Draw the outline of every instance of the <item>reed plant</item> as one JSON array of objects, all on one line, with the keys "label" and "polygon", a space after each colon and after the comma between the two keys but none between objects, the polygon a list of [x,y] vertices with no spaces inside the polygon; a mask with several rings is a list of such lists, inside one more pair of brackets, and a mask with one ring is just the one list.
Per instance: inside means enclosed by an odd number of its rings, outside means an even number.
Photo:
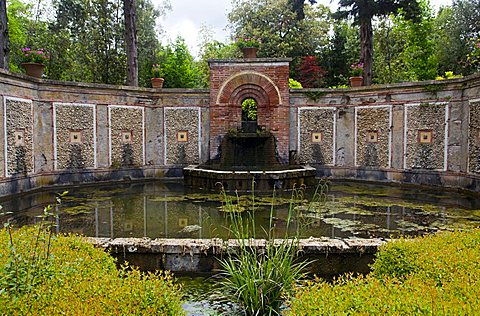
[{"label": "reed plant", "polygon": [[[228,254],[220,260],[221,272],[220,291],[224,297],[237,303],[243,308],[246,315],[279,315],[285,298],[289,296],[297,282],[305,276],[305,269],[310,262],[298,260],[299,244],[299,230],[292,236],[288,236],[289,227],[295,221],[295,209],[298,204],[303,202],[304,188],[296,188],[292,192],[286,223],[285,235],[281,238],[276,238],[273,201],[270,210],[268,227],[263,228],[265,239],[257,239],[257,230],[254,213],[250,212],[246,214],[232,212],[228,214],[231,224],[229,229],[237,244],[229,250]],[[223,199],[227,209],[232,203],[232,199],[222,190]],[[252,183],[252,203],[251,210],[255,209],[255,200],[254,183]],[[275,190],[271,199],[275,200]]]}]

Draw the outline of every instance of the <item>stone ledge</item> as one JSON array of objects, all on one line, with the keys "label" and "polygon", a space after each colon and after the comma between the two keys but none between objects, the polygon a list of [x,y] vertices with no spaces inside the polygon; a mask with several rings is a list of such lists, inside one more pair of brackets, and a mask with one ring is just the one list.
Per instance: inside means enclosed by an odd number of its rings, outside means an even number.
[{"label": "stone ledge", "polygon": [[223,64],[242,63],[246,63],[250,64],[255,63],[288,63],[292,61],[292,58],[250,58],[246,59],[241,58],[237,59],[209,59],[208,62],[210,64]]},{"label": "stone ledge", "polygon": [[[88,241],[104,249],[121,262],[128,261],[130,265],[136,266],[143,270],[168,270],[181,274],[185,273],[192,274],[204,273],[209,274],[214,273],[220,269],[219,259],[239,246],[239,240],[232,239],[224,240],[216,238],[212,239],[161,239],[139,238],[95,238],[89,237]],[[388,241],[381,239],[364,239],[358,238],[340,239],[326,238],[315,238],[301,239],[299,243],[300,251],[297,256],[302,256],[309,263],[308,272],[310,273],[329,278],[345,273],[368,273],[375,254],[380,246]],[[252,239],[247,241],[260,253],[264,252],[266,240],[262,239]],[[284,241],[279,239],[274,242],[278,244]]]},{"label": "stone ledge", "polygon": [[[218,238],[208,239],[161,239],[139,238],[102,238],[88,237],[87,241],[92,243],[97,246],[105,249],[115,254],[133,253],[144,254],[161,254],[194,255],[213,255],[227,252],[231,249],[239,247],[240,241],[235,239],[223,240]],[[388,240],[378,238],[374,239],[354,238],[340,239],[324,237],[325,238],[312,238],[299,240],[299,247],[303,254],[354,254],[375,253],[381,245],[385,244]],[[260,251],[265,248],[266,239],[253,239],[245,241]],[[277,239],[274,241],[277,245],[282,243],[283,239]]]}]

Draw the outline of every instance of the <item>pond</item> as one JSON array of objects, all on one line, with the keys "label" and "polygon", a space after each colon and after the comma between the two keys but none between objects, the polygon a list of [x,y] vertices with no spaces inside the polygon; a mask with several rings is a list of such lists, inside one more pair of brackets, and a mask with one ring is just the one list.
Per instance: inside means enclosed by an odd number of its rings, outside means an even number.
[{"label": "pond", "polygon": [[[181,182],[168,181],[75,187],[68,188],[69,192],[54,209],[58,216],[56,228],[59,232],[73,232],[95,237],[206,238],[218,237],[230,238],[228,211],[250,211],[254,200],[254,211],[258,237],[262,232],[261,226],[268,227],[272,202],[274,206],[272,213],[277,234],[281,236],[286,233],[293,235],[297,233],[302,237],[390,237],[402,235],[416,235],[441,230],[474,227],[480,226],[480,199],[474,194],[463,194],[439,189],[399,187],[352,182],[333,182],[323,187],[321,200],[315,197],[313,189],[294,196],[300,201],[295,207],[294,225],[290,225],[289,231],[285,231],[292,193],[259,195],[246,194],[241,196],[230,196],[233,205],[225,209],[225,195],[218,193],[193,192],[185,188]],[[215,286],[216,281],[214,277],[183,276],[176,279],[182,286],[184,301],[183,307],[188,315],[242,315],[240,308],[233,303],[222,301]],[[4,217],[0,221],[10,220],[17,226],[35,223],[45,206],[55,203],[56,190],[39,192],[16,197],[4,198],[0,203],[6,211],[13,213]]]},{"label": "pond", "polygon": [[219,293],[216,284],[216,279],[212,277],[177,277],[176,280],[181,286],[183,295],[184,302],[182,306],[188,316],[221,315],[228,315],[237,316],[243,315],[239,306],[231,302],[225,301]]},{"label": "pond", "polygon": [[[254,209],[258,238],[263,233],[262,226],[268,226],[272,200],[274,205],[272,213],[277,235],[300,233],[300,237],[389,237],[401,235],[415,235],[440,230],[480,226],[480,201],[476,195],[467,195],[441,189],[413,188],[377,185],[353,182],[333,182],[323,191],[324,195],[319,202],[311,203],[314,192],[310,189],[300,198],[303,202],[295,208],[294,225],[289,225],[289,231],[285,232],[291,193],[255,196]],[[158,181],[152,182],[80,187],[71,187],[60,205],[54,207],[58,214],[57,227],[58,232],[73,232],[95,237],[208,238],[230,238],[228,211],[247,211],[252,209],[252,194],[240,196],[231,196],[233,207],[226,209],[223,195],[219,193],[193,192],[186,189],[181,182]],[[45,191],[12,198],[5,198],[0,203],[6,211],[14,212],[9,216],[16,226],[35,223],[45,206],[55,202],[55,191]]]}]

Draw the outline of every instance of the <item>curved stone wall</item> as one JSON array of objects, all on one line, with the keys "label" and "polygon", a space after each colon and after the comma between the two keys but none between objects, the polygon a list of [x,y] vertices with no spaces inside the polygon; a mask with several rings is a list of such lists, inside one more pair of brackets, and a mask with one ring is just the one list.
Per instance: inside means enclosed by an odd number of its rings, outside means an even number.
[{"label": "curved stone wall", "polygon": [[[94,182],[182,176],[182,167],[205,162],[219,151],[211,137],[223,137],[216,128],[220,124],[215,120],[228,119],[228,111],[222,116],[212,116],[211,108],[219,105],[211,103],[216,99],[221,84],[215,84],[213,90],[153,89],[78,83],[68,83],[36,79],[0,70],[0,91],[2,114],[0,140],[0,196],[31,190],[45,186]],[[480,74],[469,77],[445,81],[437,81],[348,89],[308,89],[292,90],[281,100],[289,100],[289,104],[282,104],[277,110],[282,112],[277,142],[282,154],[289,152],[290,163],[308,164],[317,168],[317,175],[340,178],[446,186],[480,192]],[[283,80],[273,80],[281,91],[285,91]],[[242,71],[242,63],[224,63]],[[226,73],[222,80],[228,81],[236,72]],[[258,66],[267,67],[270,61],[257,61]],[[286,61],[282,60],[280,70],[283,77]],[[217,61],[214,66],[224,71]]]},{"label": "curved stone wall", "polygon": [[[480,78],[478,74],[465,78],[446,81],[433,81],[366,87],[341,91],[323,90],[291,90],[290,103],[291,123],[296,126],[290,129],[290,150],[296,151],[302,162],[317,167],[317,176],[327,176],[338,178],[443,186],[478,191],[480,190],[478,174],[479,170],[480,118]],[[333,159],[329,160],[323,153],[334,153]],[[334,141],[329,140],[333,129]]]}]

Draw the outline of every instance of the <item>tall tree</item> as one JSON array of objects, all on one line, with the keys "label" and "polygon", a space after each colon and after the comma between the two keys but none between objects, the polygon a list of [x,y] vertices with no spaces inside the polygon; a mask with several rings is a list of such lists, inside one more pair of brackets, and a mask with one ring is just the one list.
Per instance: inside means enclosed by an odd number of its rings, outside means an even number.
[{"label": "tall tree", "polygon": [[361,47],[360,60],[364,65],[364,85],[371,85],[372,81],[373,49],[373,32],[372,19],[376,16],[382,16],[390,14],[395,14],[402,13],[407,20],[419,21],[421,14],[421,9],[417,0],[339,0],[340,9],[335,14],[335,18],[345,18],[352,17],[355,23],[359,25],[360,29],[360,39]]},{"label": "tall tree", "polygon": [[[289,4],[291,5],[292,9],[296,14],[297,18],[297,20],[301,20],[305,18],[304,5],[305,7],[305,0],[289,0]],[[316,3],[318,1],[314,0],[308,0],[312,5]]]},{"label": "tall tree", "polygon": [[51,62],[48,66],[49,77],[53,79],[90,82],[97,82],[111,84],[125,84],[126,74],[125,31],[123,17],[123,5],[122,0],[96,0],[92,1],[74,0],[55,0],[53,3],[56,15],[54,20],[50,27],[51,39],[47,40],[47,45],[55,45],[49,49],[52,55]]},{"label": "tall tree", "polygon": [[146,87],[150,87],[152,74],[151,75],[152,65],[158,63],[158,56],[161,49],[161,45],[157,33],[157,26],[156,22],[159,17],[164,15],[169,8],[165,6],[158,7],[154,6],[151,0],[136,0],[137,12],[137,16],[136,25],[137,23],[138,56],[139,72],[138,70],[139,82],[139,86]]},{"label": "tall tree", "polygon": [[138,86],[138,67],[137,44],[137,39],[136,16],[136,9],[135,0],[124,0],[124,15],[125,31],[127,59],[127,85],[134,86]]},{"label": "tall tree", "polygon": [[196,66],[199,71],[199,81],[197,86],[201,88],[208,88],[210,83],[210,71],[208,61],[210,59],[226,59],[239,58],[241,57],[241,53],[233,42],[226,44],[213,39],[213,31],[205,25],[202,25],[199,33],[200,41],[200,48],[199,59],[196,63]]},{"label": "tall tree", "polygon": [[261,39],[262,43],[258,55],[262,57],[292,57],[299,56],[314,55],[328,45],[328,34],[330,27],[330,22],[329,20],[330,12],[328,8],[321,5],[316,6],[304,5],[304,11],[305,17],[301,20],[297,20],[297,13],[292,6],[291,0],[279,0],[275,1],[267,0],[234,0],[232,3],[232,10],[228,15],[233,37],[242,36],[254,36]]},{"label": "tall tree", "polygon": [[327,73],[324,79],[325,85],[326,87],[344,85],[348,84],[348,80],[350,67],[348,66],[358,61],[357,55],[358,57],[360,51],[358,27],[346,22],[335,23],[329,45],[327,49],[323,50],[319,56],[320,65],[325,69]]},{"label": "tall tree", "polygon": [[195,64],[193,58],[188,49],[184,39],[178,36],[175,42],[171,43],[164,48],[160,54],[160,61],[159,61],[165,81],[164,86],[166,88],[192,88],[196,87],[199,81],[200,73]]},{"label": "tall tree", "polygon": [[0,0],[0,68],[8,69],[9,51],[9,47],[8,26],[7,9],[6,0]]},{"label": "tall tree", "polygon": [[452,71],[466,75],[470,74],[477,70],[476,66],[471,64],[467,57],[475,47],[471,45],[480,39],[480,0],[456,0],[451,7],[445,7],[441,9],[435,21],[436,25],[436,50],[440,69],[442,74],[447,71]]}]

